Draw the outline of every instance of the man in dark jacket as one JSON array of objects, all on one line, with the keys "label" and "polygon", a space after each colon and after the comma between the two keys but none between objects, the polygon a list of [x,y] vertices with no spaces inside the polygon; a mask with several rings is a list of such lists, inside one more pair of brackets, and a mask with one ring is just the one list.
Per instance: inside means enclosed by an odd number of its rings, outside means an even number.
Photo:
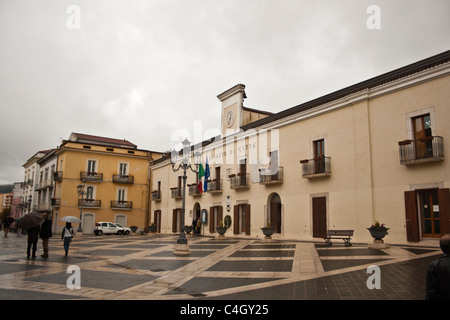
[{"label": "man in dark jacket", "polygon": [[439,259],[430,263],[428,268],[426,282],[426,300],[450,300],[450,234],[446,234],[441,237],[440,241],[440,245],[441,249],[445,255]]},{"label": "man in dark jacket", "polygon": [[47,259],[49,250],[48,248],[49,238],[52,237],[52,222],[48,217],[48,213],[44,213],[43,215],[44,219],[41,226],[40,237],[42,240],[43,249],[44,253],[40,256]]},{"label": "man in dark jacket", "polygon": [[28,242],[27,249],[27,258],[30,258],[30,253],[32,258],[36,258],[36,255],[37,245],[40,229],[39,225],[38,225],[27,230],[28,237],[27,242]]}]

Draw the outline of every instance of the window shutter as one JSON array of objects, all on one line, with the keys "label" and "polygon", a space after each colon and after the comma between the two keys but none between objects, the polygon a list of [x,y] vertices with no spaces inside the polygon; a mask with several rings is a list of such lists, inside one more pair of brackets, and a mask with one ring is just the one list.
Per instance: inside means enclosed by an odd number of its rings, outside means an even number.
[{"label": "window shutter", "polygon": [[407,241],[420,241],[419,228],[418,216],[417,205],[417,197],[415,191],[407,191],[404,193],[405,199],[405,205],[406,223],[406,227]]},{"label": "window shutter", "polygon": [[446,188],[446,189],[438,189],[439,209],[440,225],[441,235],[443,235],[447,233],[450,233],[450,189]]}]

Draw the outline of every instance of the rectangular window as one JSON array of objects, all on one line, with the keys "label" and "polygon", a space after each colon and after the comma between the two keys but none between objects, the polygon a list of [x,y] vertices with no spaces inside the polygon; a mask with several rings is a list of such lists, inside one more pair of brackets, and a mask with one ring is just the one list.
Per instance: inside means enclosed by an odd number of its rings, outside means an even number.
[{"label": "rectangular window", "polygon": [[126,163],[120,163],[119,166],[119,175],[122,176],[128,175],[128,164]]},{"label": "rectangular window", "polygon": [[126,189],[118,189],[118,202],[125,202],[126,200]]},{"label": "rectangular window", "polygon": [[88,174],[94,174],[96,171],[96,160],[88,160],[88,168],[87,170]]}]

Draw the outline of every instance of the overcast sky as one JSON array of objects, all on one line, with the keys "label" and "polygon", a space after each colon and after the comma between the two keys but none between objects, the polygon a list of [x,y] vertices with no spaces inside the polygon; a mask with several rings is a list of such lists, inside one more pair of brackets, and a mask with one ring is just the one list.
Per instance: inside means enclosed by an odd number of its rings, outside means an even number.
[{"label": "overcast sky", "polygon": [[[23,164],[37,151],[56,147],[73,132],[128,139],[142,149],[166,151],[176,143],[170,139],[175,131],[183,129],[193,132],[194,122],[201,121],[204,132],[220,128],[220,102],[217,95],[239,83],[245,84],[248,98],[244,101],[247,107],[276,112],[450,49],[450,0],[369,0],[330,0],[324,1],[282,0],[49,0],[0,0],[0,185],[24,180]],[[379,21],[375,11],[366,12],[370,5],[376,5],[380,10]],[[380,29],[368,28],[367,20]]]}]

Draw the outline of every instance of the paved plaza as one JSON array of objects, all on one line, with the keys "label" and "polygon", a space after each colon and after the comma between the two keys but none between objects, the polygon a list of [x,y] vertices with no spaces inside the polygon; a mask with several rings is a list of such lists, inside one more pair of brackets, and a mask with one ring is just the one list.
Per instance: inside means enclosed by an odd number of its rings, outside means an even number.
[{"label": "paved plaza", "polygon": [[[0,300],[13,299],[82,299],[133,300],[137,299],[160,300],[319,300],[423,300],[425,295],[425,281],[427,265],[441,255],[437,240],[414,245],[393,245],[384,250],[369,249],[367,244],[355,244],[351,247],[346,247],[337,241],[332,247],[327,247],[321,242],[278,241],[266,242],[260,239],[235,239],[217,240],[211,237],[188,236],[191,255],[187,257],[179,257],[172,255],[178,235],[76,236],[71,245],[69,256],[65,258],[62,242],[56,234],[50,241],[50,258],[41,259],[42,245],[39,239],[37,259],[26,259],[26,236],[18,237],[14,233],[5,238],[2,233],[0,241]],[[72,273],[67,273],[67,268],[72,265],[78,266],[81,279],[81,289],[68,289],[67,282]],[[366,282],[372,274],[366,271],[371,264],[380,267],[380,289],[369,289]]]}]

